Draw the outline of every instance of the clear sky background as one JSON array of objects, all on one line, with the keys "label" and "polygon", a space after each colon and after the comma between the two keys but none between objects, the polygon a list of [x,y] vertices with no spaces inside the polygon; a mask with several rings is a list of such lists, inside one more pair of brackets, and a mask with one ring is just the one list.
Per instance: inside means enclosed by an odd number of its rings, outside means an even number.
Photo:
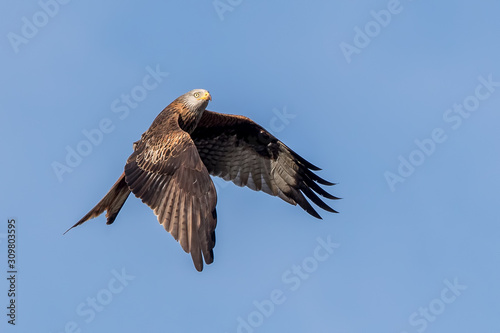
[{"label": "clear sky background", "polygon": [[[0,208],[1,332],[346,332],[498,332],[500,328],[500,228],[499,224],[500,154],[500,49],[498,41],[500,4],[494,0],[476,1],[256,1],[220,0],[217,9],[212,1],[143,2],[121,1],[71,1],[55,6],[53,1],[4,2],[0,14],[0,134],[2,141]],[[157,221],[152,211],[131,195],[113,225],[107,227],[103,216],[62,235],[101,199],[121,173],[133,144],[170,101],[196,87],[211,91],[210,110],[246,115],[266,128],[301,155],[323,169],[318,175],[339,184],[327,190],[344,199],[330,203],[340,214],[321,212],[322,222],[279,199],[218,180],[218,221],[214,263],[198,274],[190,258]],[[7,219],[17,219],[17,315],[15,328],[7,323]],[[93,144],[84,134],[93,133]],[[326,249],[320,244],[335,243]]]}]

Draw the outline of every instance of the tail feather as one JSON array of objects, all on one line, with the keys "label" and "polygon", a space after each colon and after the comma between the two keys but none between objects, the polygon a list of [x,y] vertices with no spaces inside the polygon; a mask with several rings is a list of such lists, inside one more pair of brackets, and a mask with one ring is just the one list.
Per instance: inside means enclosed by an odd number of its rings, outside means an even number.
[{"label": "tail feather", "polygon": [[70,230],[75,227],[82,224],[88,220],[98,216],[106,211],[107,224],[113,223],[115,219],[129,195],[130,194],[130,190],[125,180],[125,172],[120,177],[100,202],[80,220],[74,225],[70,228],[63,234],[65,234]]}]

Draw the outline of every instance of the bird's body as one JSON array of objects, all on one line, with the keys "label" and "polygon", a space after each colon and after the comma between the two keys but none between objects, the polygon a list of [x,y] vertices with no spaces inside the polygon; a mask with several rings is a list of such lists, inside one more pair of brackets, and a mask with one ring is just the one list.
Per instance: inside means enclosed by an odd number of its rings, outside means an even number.
[{"label": "bird's body", "polygon": [[277,196],[294,205],[298,204],[314,217],[321,218],[303,195],[304,194],[318,206],[330,212],[336,212],[317,197],[315,192],[329,199],[336,199],[317,184],[332,185],[311,171],[319,169],[301,157],[260,126],[246,117],[223,114],[205,110],[211,97],[207,90],[195,89],[177,98],[158,115],[150,127],[133,146],[134,151],[127,161],[124,172],[102,200],[72,228],[106,211],[107,225],[112,223],[131,192],[149,206],[157,216],[159,221],[192,257],[196,270],[201,271],[203,267],[203,257],[208,265],[213,262],[213,248],[215,244],[216,211],[217,195],[210,174],[249,188]]}]

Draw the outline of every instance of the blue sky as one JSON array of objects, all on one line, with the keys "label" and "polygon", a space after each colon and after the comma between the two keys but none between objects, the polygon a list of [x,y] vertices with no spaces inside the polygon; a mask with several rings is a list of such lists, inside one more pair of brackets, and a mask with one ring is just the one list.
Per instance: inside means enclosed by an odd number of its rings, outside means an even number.
[{"label": "blue sky", "polygon": [[[43,0],[5,3],[0,15],[1,116],[0,129],[3,144],[0,239],[2,276],[7,276],[7,220],[14,218],[17,226],[17,273],[16,326],[7,324],[7,279],[1,281],[1,332],[305,332],[497,332],[499,328],[500,233],[498,205],[499,194],[500,50],[498,42],[500,4],[495,1],[432,2],[420,0],[310,2],[228,1],[158,3]],[[209,89],[213,98],[209,110],[245,115],[264,126],[302,156],[323,169],[318,175],[339,184],[328,190],[344,199],[331,203],[341,214],[322,212],[323,220],[319,222],[300,209],[273,197],[218,180],[218,219],[215,263],[196,273],[190,258],[157,221],[152,211],[131,195],[113,225],[107,227],[103,216],[61,235],[101,199],[121,173],[133,144],[169,102],[193,88]]]}]

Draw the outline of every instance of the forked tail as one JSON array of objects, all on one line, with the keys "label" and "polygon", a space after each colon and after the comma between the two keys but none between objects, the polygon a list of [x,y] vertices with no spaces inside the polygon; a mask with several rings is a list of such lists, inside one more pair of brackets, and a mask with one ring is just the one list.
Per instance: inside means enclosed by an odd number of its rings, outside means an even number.
[{"label": "forked tail", "polygon": [[70,228],[63,234],[65,234],[70,230],[75,227],[82,224],[90,219],[98,216],[106,210],[107,225],[113,223],[120,210],[128,197],[130,193],[130,189],[125,181],[125,172],[120,177],[100,202],[80,220],[74,225]]}]

